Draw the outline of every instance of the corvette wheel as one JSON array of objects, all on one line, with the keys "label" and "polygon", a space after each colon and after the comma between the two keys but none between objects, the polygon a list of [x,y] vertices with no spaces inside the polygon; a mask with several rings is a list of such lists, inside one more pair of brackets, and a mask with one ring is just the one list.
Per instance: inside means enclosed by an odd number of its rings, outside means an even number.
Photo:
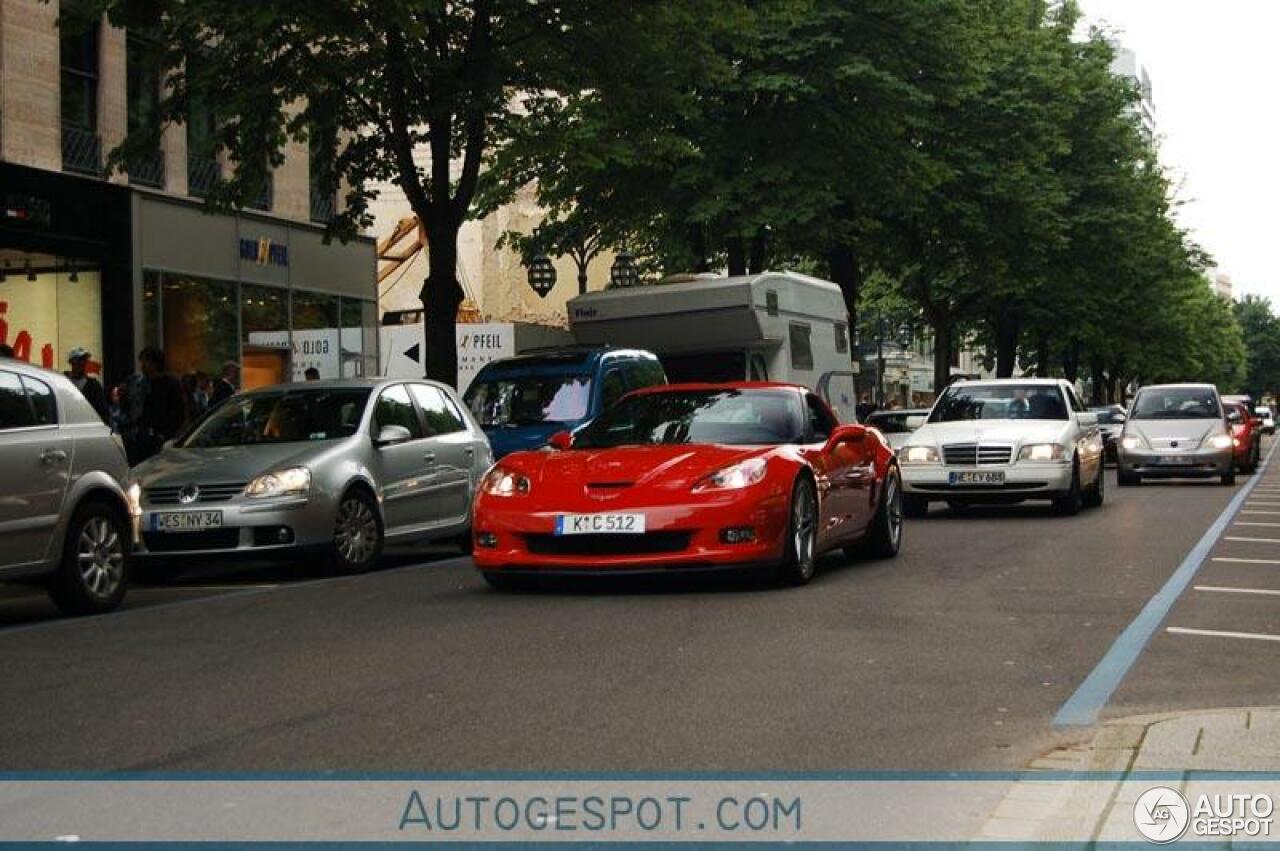
[{"label": "corvette wheel", "polygon": [[816,493],[812,481],[802,476],[793,486],[787,537],[783,562],[778,566],[777,577],[780,584],[795,586],[807,584],[813,577],[816,567],[818,519],[818,509]]},{"label": "corvette wheel", "polygon": [[881,500],[871,528],[864,543],[866,551],[873,558],[893,558],[899,553],[903,531],[903,497],[899,473],[895,467],[891,467],[886,475],[883,487]]}]

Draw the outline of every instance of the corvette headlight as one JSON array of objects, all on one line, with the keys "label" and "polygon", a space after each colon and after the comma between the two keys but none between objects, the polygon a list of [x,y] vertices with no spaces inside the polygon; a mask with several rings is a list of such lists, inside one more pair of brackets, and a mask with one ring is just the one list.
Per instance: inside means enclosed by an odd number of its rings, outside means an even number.
[{"label": "corvette headlight", "polygon": [[741,489],[758,483],[765,478],[767,464],[764,458],[751,458],[716,471],[694,485],[693,491]]},{"label": "corvette headlight", "polygon": [[1211,448],[1219,449],[1228,448],[1233,446],[1233,439],[1230,435],[1224,434],[1219,434],[1209,438],[1208,443]]},{"label": "corvette headlight", "polygon": [[131,516],[137,517],[142,514],[141,503],[142,488],[138,482],[134,481],[129,483],[126,490],[126,496]]},{"label": "corvette headlight", "polygon": [[1144,448],[1145,442],[1142,438],[1136,435],[1125,435],[1120,442],[1124,449],[1135,450]]},{"label": "corvette headlight", "polygon": [[309,491],[311,484],[311,471],[303,467],[295,467],[276,471],[260,476],[249,483],[245,490],[245,497],[257,499],[304,495]]},{"label": "corvette headlight", "polygon": [[531,488],[531,483],[529,477],[501,467],[494,467],[483,478],[480,485],[480,489],[483,493],[494,496],[506,497],[527,494]]},{"label": "corvette headlight", "polygon": [[901,463],[910,464],[936,463],[940,461],[940,456],[936,447],[930,446],[908,446],[902,448],[899,455]]},{"label": "corvette headlight", "polygon": [[1054,443],[1024,445],[1017,456],[1019,461],[1046,462],[1064,460],[1066,454],[1064,446]]}]

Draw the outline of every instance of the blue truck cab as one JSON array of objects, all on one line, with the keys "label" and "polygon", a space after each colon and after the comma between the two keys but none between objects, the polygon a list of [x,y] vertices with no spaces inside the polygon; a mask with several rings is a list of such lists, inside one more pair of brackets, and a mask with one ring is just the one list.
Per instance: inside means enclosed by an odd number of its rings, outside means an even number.
[{"label": "blue truck cab", "polygon": [[575,429],[594,418],[628,391],[668,382],[657,356],[644,350],[611,348],[607,346],[570,346],[535,350],[487,364],[479,371],[464,395],[464,401],[488,436],[495,459],[516,451],[541,448],[555,432]]}]

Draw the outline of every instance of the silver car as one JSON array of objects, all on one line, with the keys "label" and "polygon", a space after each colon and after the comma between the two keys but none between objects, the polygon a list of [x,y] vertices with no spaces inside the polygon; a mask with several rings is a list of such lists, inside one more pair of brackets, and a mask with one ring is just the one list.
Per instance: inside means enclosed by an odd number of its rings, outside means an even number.
[{"label": "silver car", "polygon": [[0,496],[0,579],[42,582],[57,605],[68,614],[95,614],[116,608],[124,599],[128,583],[128,561],[131,547],[128,506],[124,491],[127,463],[122,445],[72,383],[63,376],[9,359],[0,361],[0,467],[4,472]]},{"label": "silver car", "polygon": [[182,438],[133,470],[128,492],[140,530],[139,557],[145,559],[183,555],[237,555],[318,554],[335,570],[354,573],[374,566],[385,543],[451,539],[468,548],[470,507],[477,482],[493,461],[486,437],[450,388],[436,382],[395,380],[349,380],[280,385],[236,395],[208,414]]},{"label": "silver car", "polygon": [[1118,451],[1118,484],[1123,485],[1139,484],[1143,477],[1220,477],[1222,483],[1229,485],[1235,482],[1234,439],[1217,388],[1208,384],[1172,384],[1143,387],[1132,402],[1119,442]]}]

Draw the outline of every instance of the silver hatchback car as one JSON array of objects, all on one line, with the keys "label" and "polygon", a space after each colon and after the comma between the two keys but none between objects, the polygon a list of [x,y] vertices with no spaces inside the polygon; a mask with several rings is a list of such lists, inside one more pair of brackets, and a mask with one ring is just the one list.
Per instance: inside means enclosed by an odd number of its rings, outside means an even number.
[{"label": "silver hatchback car", "polygon": [[72,383],[63,376],[13,360],[0,360],[0,468],[5,472],[0,484],[0,580],[36,581],[45,585],[56,604],[68,614],[94,614],[117,608],[126,595],[131,541],[128,506],[124,491],[127,463],[122,445]]},{"label": "silver hatchback car", "polygon": [[187,555],[268,555],[318,553],[338,571],[357,572],[374,566],[385,543],[450,539],[469,549],[471,503],[478,481],[493,461],[486,437],[450,388],[432,381],[346,380],[279,385],[236,395],[214,409],[178,440],[132,471],[128,492],[139,527],[139,559]]}]

